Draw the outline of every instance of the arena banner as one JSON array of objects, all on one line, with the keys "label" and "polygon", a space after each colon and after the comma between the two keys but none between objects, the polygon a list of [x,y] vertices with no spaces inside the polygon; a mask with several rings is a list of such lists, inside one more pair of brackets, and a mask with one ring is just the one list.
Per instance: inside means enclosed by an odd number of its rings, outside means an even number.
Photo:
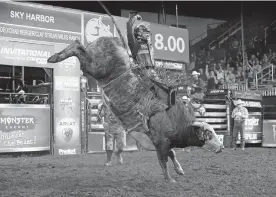
[{"label": "arena banner", "polygon": [[276,120],[264,120],[263,123],[263,133],[262,146],[265,147],[276,147]]},{"label": "arena banner", "polygon": [[22,104],[18,105],[6,104],[0,104],[0,152],[18,152],[39,151],[50,150],[50,106],[42,105],[34,105]]},{"label": "arena banner", "polygon": [[259,91],[236,91],[238,90],[231,92],[233,93],[233,97],[236,99],[254,100],[262,100],[262,93]]},{"label": "arena banner", "polygon": [[22,42],[16,42],[0,40],[0,64],[11,65],[18,66],[18,65],[22,66],[39,67],[45,67],[52,68],[54,64],[47,63],[47,59],[52,55],[54,54],[54,46],[52,45],[37,44]]},{"label": "arena banner", "polygon": [[65,8],[62,10],[46,8],[46,6],[25,4],[21,3],[13,2],[0,2],[0,36],[4,37],[19,38],[27,39],[32,40],[45,41],[57,43],[70,43],[74,40],[78,39],[81,40],[81,12],[77,13],[78,12],[74,13]]},{"label": "arena banner", "polygon": [[[55,141],[54,148],[54,155],[66,155],[79,154],[81,153],[80,128],[80,66],[79,62],[76,57],[71,57],[64,61],[59,63],[53,64],[54,68],[54,118],[54,137]],[[66,47],[68,45],[59,45],[55,44],[55,52],[58,52]]]},{"label": "arena banner", "polygon": [[261,112],[249,112],[249,116],[245,121],[245,131],[248,132],[256,133],[257,132],[261,132],[262,130],[262,120],[263,122]]}]

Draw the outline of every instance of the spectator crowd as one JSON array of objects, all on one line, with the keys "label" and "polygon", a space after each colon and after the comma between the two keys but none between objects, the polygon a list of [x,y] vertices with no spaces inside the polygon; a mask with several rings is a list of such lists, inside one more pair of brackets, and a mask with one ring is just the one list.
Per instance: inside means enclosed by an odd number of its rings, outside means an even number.
[{"label": "spectator crowd", "polygon": [[235,38],[233,38],[227,49],[223,49],[224,51],[223,55],[217,56],[211,53],[214,51],[206,50],[205,48],[201,48],[199,52],[191,54],[189,70],[191,71],[196,71],[200,73],[199,77],[205,82],[205,87],[208,89],[216,89],[223,85],[228,85],[233,84],[244,85],[246,84],[249,88],[253,88],[256,81],[256,74],[259,78],[267,73],[271,64],[275,65],[276,61],[276,53],[269,49],[269,51],[265,53],[261,53],[260,50],[256,50],[249,52],[245,52],[244,56],[243,58],[241,47],[241,43]]}]

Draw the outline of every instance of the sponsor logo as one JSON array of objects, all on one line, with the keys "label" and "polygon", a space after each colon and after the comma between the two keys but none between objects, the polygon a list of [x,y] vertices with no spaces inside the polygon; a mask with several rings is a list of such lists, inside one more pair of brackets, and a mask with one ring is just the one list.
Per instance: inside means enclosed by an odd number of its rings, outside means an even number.
[{"label": "sponsor logo", "polygon": [[59,155],[72,155],[76,154],[76,149],[68,149],[66,150],[62,149],[58,149]]},{"label": "sponsor logo", "polygon": [[210,94],[214,94],[225,93],[225,91],[223,90],[210,90]]},{"label": "sponsor logo", "polygon": [[59,63],[59,66],[65,70],[65,71],[70,72],[76,67],[77,62],[75,57],[71,57]]},{"label": "sponsor logo", "polygon": [[[252,101],[246,101],[242,100],[242,105],[245,107],[250,107],[261,108],[262,107],[260,102]],[[234,105],[236,105],[236,102],[238,101],[234,101]]]},{"label": "sponsor logo", "polygon": [[64,128],[62,131],[63,136],[65,141],[68,142],[71,140],[73,133],[73,129],[69,128]]},{"label": "sponsor logo", "polygon": [[4,54],[7,59],[11,59],[25,61],[33,61],[37,63],[38,64],[44,65],[47,64],[47,59],[51,56],[49,51],[37,50],[28,49],[18,48],[14,48],[2,47],[0,51],[0,54]]},{"label": "sponsor logo", "polygon": [[36,119],[34,116],[24,116],[26,115],[20,116],[15,116],[5,115],[1,115],[0,120],[0,129],[2,132],[19,131],[30,129],[34,129],[37,120]]},{"label": "sponsor logo", "polygon": [[79,91],[80,85],[80,79],[77,77],[72,77],[60,76],[56,76],[55,79],[55,89],[61,91]]},{"label": "sponsor logo", "polygon": [[67,113],[73,112],[73,108],[75,105],[75,103],[71,100],[73,99],[70,98],[66,99],[62,99],[60,102],[60,104],[61,110],[66,111],[67,111]]},{"label": "sponsor logo", "polygon": [[258,119],[254,117],[250,118],[249,118],[245,120],[245,126],[247,130],[252,130],[253,128],[254,127],[259,125],[259,119]]},{"label": "sponsor logo", "polygon": [[114,26],[112,22],[109,18],[102,16],[95,16],[87,22],[85,29],[85,34],[87,42],[92,42],[99,38],[100,37],[112,37],[114,36],[112,32],[114,32]]},{"label": "sponsor logo", "polygon": [[62,140],[67,143],[68,143],[74,139],[78,137],[77,130],[78,132],[78,126],[77,121],[71,118],[65,118],[61,120],[60,120],[57,125],[57,133]]},{"label": "sponsor logo", "polygon": [[273,136],[275,142],[276,140],[276,125],[272,125],[273,131]]},{"label": "sponsor logo", "polygon": [[162,68],[176,70],[182,70],[184,66],[184,64],[180,63],[173,62],[163,61],[155,60],[155,63],[157,67]]},{"label": "sponsor logo", "polygon": [[204,116],[206,111],[206,110],[203,104],[197,109],[197,110],[201,116]]}]

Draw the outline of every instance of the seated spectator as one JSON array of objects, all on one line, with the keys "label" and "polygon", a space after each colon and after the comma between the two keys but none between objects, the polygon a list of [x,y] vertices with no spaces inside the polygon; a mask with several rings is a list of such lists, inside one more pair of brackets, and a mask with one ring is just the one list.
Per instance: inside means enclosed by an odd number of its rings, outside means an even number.
[{"label": "seated spectator", "polygon": [[237,36],[233,36],[233,40],[231,44],[231,47],[234,49],[238,49],[240,44],[236,37]]},{"label": "seated spectator", "polygon": [[253,69],[253,73],[255,74],[261,72],[262,68],[262,66],[260,64],[258,58],[257,60],[256,58],[255,63],[252,68]]},{"label": "seated spectator", "polygon": [[230,68],[227,72],[226,70],[225,78],[225,82],[231,84],[231,83],[235,83],[236,79],[236,77],[234,73],[233,72],[232,66],[231,69]]},{"label": "seated spectator", "polygon": [[251,67],[256,63],[256,58],[254,54],[252,54],[248,62],[249,63]]},{"label": "seated spectator", "polygon": [[266,64],[267,66],[268,60],[267,56],[268,55],[264,54],[262,60],[261,59],[261,64],[262,64],[264,68]]},{"label": "seated spectator", "polygon": [[260,61],[261,61],[261,57],[260,52],[257,52],[256,54],[256,58]]},{"label": "seated spectator", "polygon": [[236,82],[244,82],[245,78],[244,74],[243,69],[240,65],[237,69],[236,78]]},{"label": "seated spectator", "polygon": [[[199,70],[200,75],[199,76],[200,80],[201,78],[205,83],[207,80],[207,75],[206,77],[205,73],[201,67]],[[208,65],[207,64],[207,66],[208,66]]]}]

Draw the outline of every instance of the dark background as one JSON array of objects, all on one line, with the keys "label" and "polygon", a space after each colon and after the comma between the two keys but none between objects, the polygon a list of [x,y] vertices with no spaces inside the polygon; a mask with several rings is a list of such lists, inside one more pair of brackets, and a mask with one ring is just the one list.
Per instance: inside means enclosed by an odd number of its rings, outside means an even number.
[{"label": "dark background", "polygon": [[[168,14],[175,14],[176,3],[178,6],[178,14],[184,16],[190,16],[206,18],[210,18],[223,20],[227,20],[235,19],[240,17],[241,9],[241,3],[243,8],[244,17],[253,18],[272,20],[276,20],[276,2],[270,1],[260,1],[256,2],[252,1],[244,1],[246,2],[238,1],[173,1],[164,1],[163,4],[165,8],[165,12]],[[103,1],[103,2],[111,13],[112,15],[121,16],[121,9],[132,10],[143,12],[153,12],[157,13],[161,10],[162,6],[162,1]],[[106,13],[97,1],[36,1],[38,2],[32,1],[31,2],[69,8],[82,10],[100,13]]]}]

